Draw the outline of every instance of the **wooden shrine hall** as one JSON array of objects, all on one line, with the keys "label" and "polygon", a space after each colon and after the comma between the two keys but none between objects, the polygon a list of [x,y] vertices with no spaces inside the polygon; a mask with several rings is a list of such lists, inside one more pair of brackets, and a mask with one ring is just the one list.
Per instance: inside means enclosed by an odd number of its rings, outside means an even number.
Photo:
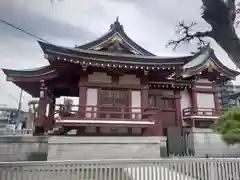
[{"label": "wooden shrine hall", "polygon": [[[34,123],[36,136],[48,132],[53,132],[53,129],[57,130],[59,134],[66,134],[71,130],[76,129],[78,135],[83,136],[99,135],[106,136],[110,135],[123,136],[164,136],[164,130],[170,127],[206,127],[220,116],[220,108],[216,88],[216,83],[223,80],[234,79],[239,73],[223,65],[215,55],[213,50],[208,46],[193,55],[182,57],[163,57],[155,55],[136,44],[126,33],[123,27],[117,19],[110,27],[109,31],[98,39],[83,45],[74,47],[65,47],[44,42],[38,42],[44,53],[45,58],[49,61],[49,65],[35,69],[17,70],[3,69],[8,81],[12,82],[34,97],[39,98],[39,105],[36,119]],[[56,99],[63,96],[74,97],[79,97],[79,104],[66,107],[62,104],[56,104]]]}]

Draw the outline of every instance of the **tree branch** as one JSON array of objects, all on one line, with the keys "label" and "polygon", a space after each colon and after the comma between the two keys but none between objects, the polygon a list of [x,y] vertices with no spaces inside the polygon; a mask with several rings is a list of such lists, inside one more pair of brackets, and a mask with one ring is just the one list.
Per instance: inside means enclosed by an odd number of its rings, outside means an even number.
[{"label": "tree branch", "polygon": [[183,20],[182,22],[180,22],[176,31],[178,34],[182,34],[183,36],[183,37],[177,40],[170,40],[166,46],[173,46],[174,51],[181,43],[188,43],[192,41],[193,40],[197,40],[199,46],[203,46],[207,44],[207,42],[202,38],[207,37],[211,37],[211,32],[213,31],[209,31],[199,32],[191,33],[192,29],[192,27],[196,25],[197,24],[193,22],[189,25],[186,25]]}]

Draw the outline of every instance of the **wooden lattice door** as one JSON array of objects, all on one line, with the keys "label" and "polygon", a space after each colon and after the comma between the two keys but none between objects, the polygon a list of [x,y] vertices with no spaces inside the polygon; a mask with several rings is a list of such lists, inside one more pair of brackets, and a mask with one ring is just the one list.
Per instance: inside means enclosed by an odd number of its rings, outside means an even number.
[{"label": "wooden lattice door", "polygon": [[174,98],[170,98],[168,97],[166,98],[159,95],[150,95],[149,98],[149,104],[157,109],[162,111],[161,114],[162,125],[164,129],[165,128],[175,126],[177,125],[176,112],[176,99]]},{"label": "wooden lattice door", "polygon": [[128,91],[120,90],[101,90],[100,93],[100,100],[99,104],[100,108],[100,118],[119,118],[119,119],[123,117],[125,118],[129,117],[129,115],[125,113],[128,112]]}]

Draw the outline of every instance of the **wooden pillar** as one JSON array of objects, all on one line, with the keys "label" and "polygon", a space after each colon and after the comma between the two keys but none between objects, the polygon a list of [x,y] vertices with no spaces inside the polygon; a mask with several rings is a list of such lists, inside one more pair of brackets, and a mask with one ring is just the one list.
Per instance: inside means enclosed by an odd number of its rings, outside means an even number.
[{"label": "wooden pillar", "polygon": [[49,111],[48,116],[48,122],[46,128],[47,129],[49,130],[50,128],[51,130],[54,124],[54,120],[55,106],[56,101],[55,97],[51,96],[53,97],[49,98],[49,106],[48,113]]},{"label": "wooden pillar", "polygon": [[181,101],[180,97],[181,99],[180,92],[179,90],[175,90],[174,93],[177,97],[176,98],[175,104],[176,112],[176,117],[175,115],[176,119],[176,124],[178,127],[182,127],[182,123],[181,110]]},{"label": "wooden pillar", "polygon": [[[198,107],[197,96],[196,85],[194,84],[192,85],[191,94],[191,100],[192,114],[190,115],[197,115],[198,111]],[[195,127],[195,119],[192,119],[192,126]]]},{"label": "wooden pillar", "polygon": [[216,115],[220,115],[220,109],[221,109],[218,95],[217,90],[217,88],[215,84],[214,85],[213,87],[214,91],[214,103],[215,111]]},{"label": "wooden pillar", "polygon": [[149,107],[148,96],[148,89],[142,89],[141,92],[141,102],[142,106],[141,104],[142,109],[145,109]]},{"label": "wooden pillar", "polygon": [[153,117],[155,120],[155,125],[154,123],[153,127],[149,127],[144,130],[143,135],[144,136],[161,136],[165,135],[163,133],[163,127],[162,116],[163,118],[162,111],[160,110],[154,109],[150,109],[149,112],[151,112],[151,111],[156,113]]},{"label": "wooden pillar", "polygon": [[46,108],[48,99],[47,98],[47,89],[44,81],[40,81],[40,94],[39,99],[38,112],[36,120],[34,124],[35,128],[35,130],[34,134],[36,135],[40,135],[44,134],[44,122],[46,118]]},{"label": "wooden pillar", "polygon": [[143,89],[141,91],[141,105],[142,109],[145,109],[149,107],[148,93],[149,89],[148,82],[147,71],[145,71],[143,76],[141,78],[141,84],[143,87]]},{"label": "wooden pillar", "polygon": [[85,72],[82,74],[81,75],[79,82],[79,107],[78,112],[79,110],[79,117],[81,117],[81,118],[85,117],[86,102],[87,98],[87,89],[86,84],[88,81],[88,76],[86,72]]},{"label": "wooden pillar", "polygon": [[193,111],[194,114],[196,114],[198,108],[197,101],[197,97],[196,86],[194,85],[192,85],[191,94],[191,104]]}]

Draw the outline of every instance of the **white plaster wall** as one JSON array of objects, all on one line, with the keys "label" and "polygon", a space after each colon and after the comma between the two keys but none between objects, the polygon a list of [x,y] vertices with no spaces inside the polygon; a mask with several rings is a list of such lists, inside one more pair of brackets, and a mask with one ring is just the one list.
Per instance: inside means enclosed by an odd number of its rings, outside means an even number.
[{"label": "white plaster wall", "polygon": [[181,106],[181,114],[183,117],[183,109],[191,107],[191,97],[188,91],[187,90],[187,89],[183,91],[182,90],[180,94],[181,98],[180,100]]},{"label": "white plaster wall", "polygon": [[203,85],[199,86],[196,86],[196,88],[203,88],[208,89],[212,89],[212,86],[211,85],[207,86],[201,86]]},{"label": "white plaster wall", "polygon": [[[86,106],[97,106],[98,96],[98,90],[94,88],[88,88],[87,91],[87,95]],[[86,112],[86,117],[90,118],[91,117],[91,113],[90,112]],[[86,111],[90,111],[92,110],[91,107],[87,107],[86,110]],[[96,113],[94,113],[94,117],[96,117]],[[97,109],[98,108],[93,109],[96,111]]]},{"label": "white plaster wall", "polygon": [[137,78],[136,75],[122,75],[124,76],[120,76],[119,79],[119,84],[140,84],[140,78]]},{"label": "white plaster wall", "polygon": [[214,95],[210,93],[197,93],[197,104],[198,108],[215,108],[214,99]]},{"label": "white plaster wall", "polygon": [[[132,109],[132,112],[135,113],[141,113],[141,108],[140,110],[141,106],[141,91],[132,91],[131,94],[131,104],[132,108],[138,108],[136,109]],[[132,114],[132,118],[135,119],[135,118],[137,119],[141,119],[141,117],[136,117],[136,115],[134,114]]]},{"label": "white plaster wall", "polygon": [[109,76],[105,73],[97,72],[92,73],[94,74],[88,75],[88,81],[91,82],[96,82],[107,83],[111,83],[111,76]]},{"label": "white plaster wall", "polygon": [[207,79],[200,79],[195,82],[205,83],[209,83],[210,84],[212,82]]}]

